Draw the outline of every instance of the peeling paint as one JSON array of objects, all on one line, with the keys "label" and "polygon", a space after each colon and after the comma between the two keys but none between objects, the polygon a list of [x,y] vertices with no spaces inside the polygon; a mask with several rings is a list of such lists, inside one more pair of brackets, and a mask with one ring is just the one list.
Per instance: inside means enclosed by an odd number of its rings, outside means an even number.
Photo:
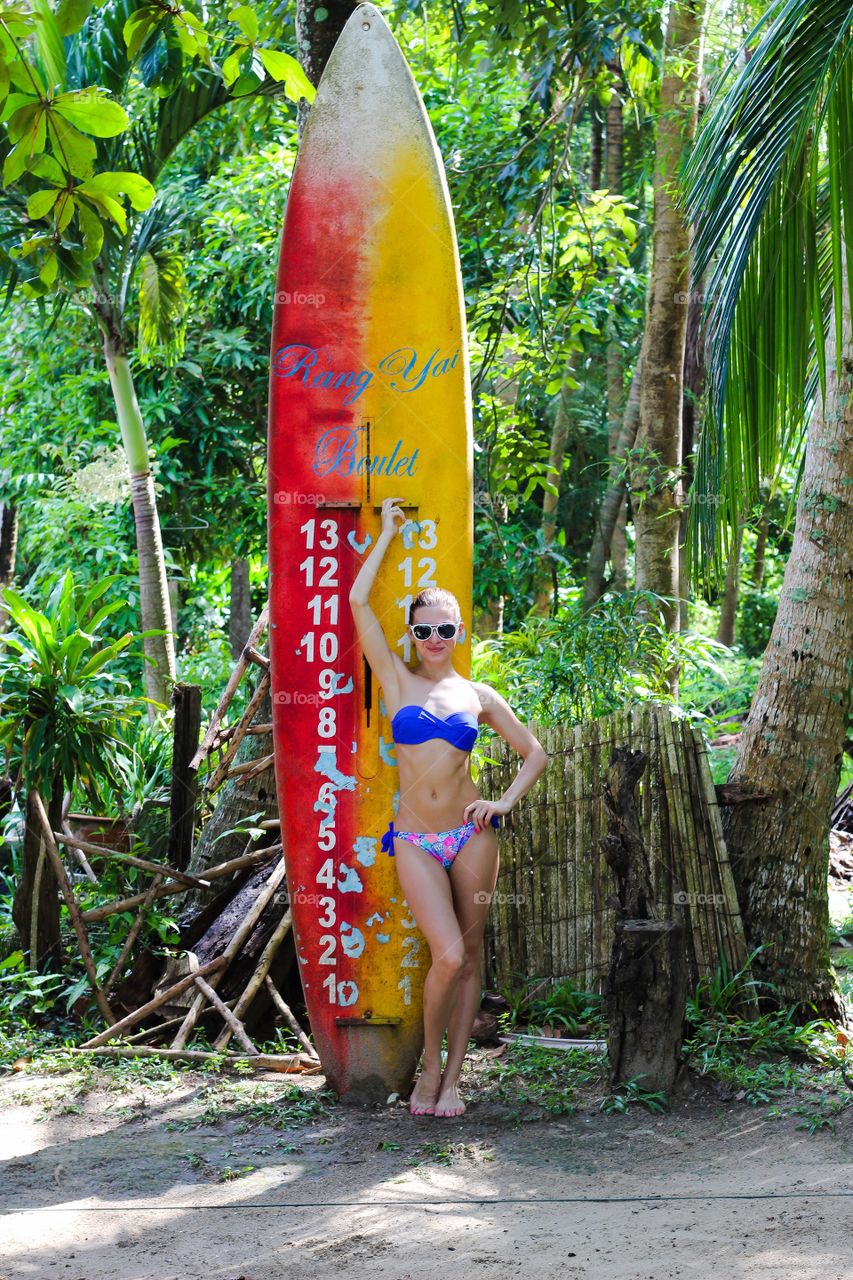
[{"label": "peeling paint", "polygon": [[354,775],[346,775],[338,771],[336,757],[336,747],[320,747],[318,753],[318,760],[314,767],[314,771],[319,773],[329,779],[337,789],[352,791],[356,789],[356,779]]},{"label": "peeling paint", "polygon": [[376,847],[377,843],[376,837],[359,836],[355,840],[353,846],[353,851],[359,864],[364,867],[369,867],[374,865],[377,855],[377,851]]},{"label": "peeling paint", "polygon": [[363,952],[365,947],[365,939],[360,929],[342,920],[339,927],[342,947],[345,954],[350,958],[359,958]]},{"label": "peeling paint", "polygon": [[363,883],[355,868],[351,868],[342,862],[339,865],[337,887],[340,892],[361,892],[363,889]]}]

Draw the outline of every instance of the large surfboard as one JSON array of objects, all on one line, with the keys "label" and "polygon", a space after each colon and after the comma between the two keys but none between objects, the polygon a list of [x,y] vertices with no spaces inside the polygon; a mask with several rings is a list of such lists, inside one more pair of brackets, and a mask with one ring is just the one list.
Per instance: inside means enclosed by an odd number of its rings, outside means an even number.
[{"label": "large surfboard", "polygon": [[[303,135],[287,201],[277,281],[271,358],[268,473],[269,490],[270,646],[276,779],[299,971],[314,1038],[329,1084],[342,1095],[372,1101],[409,1090],[422,1044],[422,988],[430,954],[399,888],[394,862],[379,847],[400,796],[394,748],[383,698],[359,647],[348,601],[350,585],[380,532],[380,505],[385,496],[401,497],[407,519],[381,566],[371,599],[389,642],[406,662],[413,658],[405,632],[408,603],[423,586],[441,585],[456,594],[470,636],[472,576],[472,444],[468,357],[459,259],[442,160],[414,78],[385,20],[372,4],[355,9],[328,60]],[[456,649],[455,669],[469,676],[469,651],[466,643]]]}]

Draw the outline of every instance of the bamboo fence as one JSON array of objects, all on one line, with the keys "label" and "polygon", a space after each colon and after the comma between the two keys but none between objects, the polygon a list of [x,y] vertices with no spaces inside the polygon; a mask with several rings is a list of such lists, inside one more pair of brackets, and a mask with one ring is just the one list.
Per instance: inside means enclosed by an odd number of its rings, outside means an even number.
[{"label": "bamboo fence", "polygon": [[[600,849],[599,838],[607,832],[602,790],[615,746],[644,751],[648,764],[637,786],[637,808],[652,875],[654,917],[681,921],[685,926],[687,971],[691,989],[724,961],[731,975],[746,965],[747,949],[705,744],[700,731],[661,705],[646,703],[626,707],[606,717],[574,726],[529,726],[550,755],[548,767],[536,785],[502,822],[501,864],[485,938],[486,984],[500,989],[522,980],[569,981],[576,989],[603,993],[615,931],[616,911],[608,901],[617,885]],[[519,766],[519,757],[498,737],[493,739],[478,783],[485,798],[497,799],[510,784]]]}]

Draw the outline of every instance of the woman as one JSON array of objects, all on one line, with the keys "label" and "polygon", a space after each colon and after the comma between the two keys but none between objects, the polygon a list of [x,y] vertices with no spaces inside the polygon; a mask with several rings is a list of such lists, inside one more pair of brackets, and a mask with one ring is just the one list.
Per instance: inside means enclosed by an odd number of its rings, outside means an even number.
[{"label": "woman", "polygon": [[[481,950],[488,909],[498,874],[497,818],[528,792],[547,766],[548,754],[500,695],[482,683],[466,680],[452,669],[453,651],[465,636],[458,603],[451,593],[434,587],[421,592],[409,606],[408,630],[420,662],[411,671],[391,649],[368,600],[379,566],[405,515],[394,497],[382,502],[381,534],[351,587],[349,599],[364,654],[381,685],[395,740],[400,787],[398,812],[381,844],[395,858],[400,884],[415,920],[430,946],[431,966],[424,983],[424,1048],[422,1069],[410,1098],[410,1113],[457,1116],[466,1110],[456,1087],[481,995]],[[470,775],[470,751],[482,721],[501,735],[525,760],[516,778],[499,801],[483,800]],[[447,1059],[442,1075],[441,1046],[447,1029]]]}]

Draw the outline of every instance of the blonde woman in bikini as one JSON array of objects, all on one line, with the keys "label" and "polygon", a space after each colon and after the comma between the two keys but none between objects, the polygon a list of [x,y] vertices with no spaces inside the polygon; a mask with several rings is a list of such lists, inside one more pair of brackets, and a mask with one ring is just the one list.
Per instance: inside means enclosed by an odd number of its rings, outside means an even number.
[{"label": "blonde woman in bikini", "polygon": [[[395,857],[400,884],[415,920],[430,946],[431,965],[424,984],[424,1048],[422,1069],[409,1100],[411,1114],[458,1116],[466,1110],[457,1090],[463,1060],[481,998],[482,943],[489,904],[498,873],[497,821],[532,787],[548,765],[546,751],[500,695],[486,685],[460,677],[451,664],[456,645],[465,639],[460,610],[454,595],[437,587],[423,590],[409,606],[408,627],[419,661],[412,671],[391,648],[368,600],[377,571],[405,516],[395,497],[382,502],[381,535],[353,583],[349,599],[363,651],[382,689],[396,747],[400,792],[398,811],[382,841],[383,850]],[[499,801],[483,800],[470,774],[470,753],[481,723],[489,726],[523,757],[523,767]],[[447,1058],[442,1074],[440,1049],[447,1030]]]}]

